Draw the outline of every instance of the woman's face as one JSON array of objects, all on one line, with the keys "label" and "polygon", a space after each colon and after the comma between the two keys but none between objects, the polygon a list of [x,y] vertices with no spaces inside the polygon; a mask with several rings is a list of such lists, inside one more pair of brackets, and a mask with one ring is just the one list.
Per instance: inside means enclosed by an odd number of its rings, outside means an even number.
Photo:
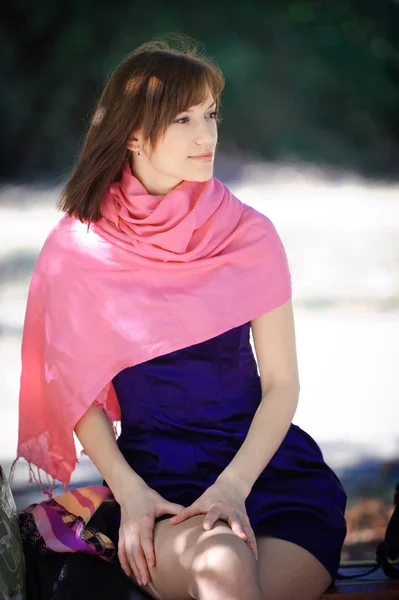
[{"label": "woman's face", "polygon": [[[143,144],[139,134],[129,142],[128,148],[132,151],[132,170],[150,194],[162,195],[174,188],[183,180],[192,181],[205,181],[213,177],[214,158],[217,142],[217,126],[215,109],[216,105],[212,95],[209,91],[206,100],[203,104],[194,106],[188,110],[177,115],[153,150]],[[207,162],[192,158],[196,155],[205,153],[211,151],[212,157]],[[136,154],[139,147],[140,155]]]}]

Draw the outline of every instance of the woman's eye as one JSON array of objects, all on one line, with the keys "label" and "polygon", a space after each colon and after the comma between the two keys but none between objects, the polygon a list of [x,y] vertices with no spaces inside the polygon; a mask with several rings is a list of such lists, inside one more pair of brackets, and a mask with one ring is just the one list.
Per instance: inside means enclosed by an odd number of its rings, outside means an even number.
[{"label": "woman's eye", "polygon": [[[186,123],[184,122],[188,121],[188,117],[185,117],[178,119],[174,122],[177,123]],[[216,120],[217,116],[218,113],[215,111],[211,113],[210,113],[209,117],[213,119],[214,120]]]}]

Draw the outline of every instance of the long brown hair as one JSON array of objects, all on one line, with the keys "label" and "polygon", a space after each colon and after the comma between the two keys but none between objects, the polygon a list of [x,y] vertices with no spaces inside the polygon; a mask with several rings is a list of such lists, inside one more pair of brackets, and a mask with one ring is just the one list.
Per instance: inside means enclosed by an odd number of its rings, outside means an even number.
[{"label": "long brown hair", "polygon": [[157,39],[144,43],[127,56],[111,75],[94,109],[81,152],[66,184],[61,192],[58,208],[84,222],[97,222],[101,216],[100,207],[102,198],[111,182],[119,180],[126,159],[131,158],[127,146],[133,132],[141,128],[144,142],[153,148],[177,114],[205,101],[208,87],[216,101],[215,111],[219,114],[220,96],[225,84],[222,72],[209,58],[204,57],[191,38],[172,33],[170,38],[179,43],[175,47],[165,39]]}]

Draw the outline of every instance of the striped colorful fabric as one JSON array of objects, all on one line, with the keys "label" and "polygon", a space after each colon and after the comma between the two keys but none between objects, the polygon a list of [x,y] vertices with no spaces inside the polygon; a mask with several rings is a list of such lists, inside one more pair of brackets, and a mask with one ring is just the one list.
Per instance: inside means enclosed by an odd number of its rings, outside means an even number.
[{"label": "striped colorful fabric", "polygon": [[111,539],[97,528],[102,519],[92,519],[97,512],[106,508],[115,508],[116,502],[109,488],[101,485],[94,485],[71,490],[51,499],[32,504],[19,513],[21,535],[24,542],[37,546],[42,554],[53,552],[83,552],[88,554],[97,555],[105,560],[110,561],[115,558],[116,551],[115,546]]}]

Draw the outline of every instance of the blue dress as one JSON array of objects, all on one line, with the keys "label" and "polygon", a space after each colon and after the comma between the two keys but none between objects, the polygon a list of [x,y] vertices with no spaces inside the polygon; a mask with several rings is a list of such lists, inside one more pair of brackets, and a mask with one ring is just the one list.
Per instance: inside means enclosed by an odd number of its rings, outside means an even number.
[{"label": "blue dress", "polygon": [[[261,398],[261,386],[255,358],[250,341],[250,326],[249,322],[200,343],[155,358],[125,369],[112,380],[121,409],[121,433],[117,444],[130,465],[147,483],[167,500],[189,506],[212,484],[238,451],[246,435]],[[317,443],[298,426],[291,424],[288,432],[275,454],[259,477],[246,500],[247,514],[255,534],[264,534],[291,541],[301,546],[317,557],[335,579],[346,534],[345,512],[347,496],[337,476],[325,462]],[[170,517],[165,515],[156,520]]]}]

